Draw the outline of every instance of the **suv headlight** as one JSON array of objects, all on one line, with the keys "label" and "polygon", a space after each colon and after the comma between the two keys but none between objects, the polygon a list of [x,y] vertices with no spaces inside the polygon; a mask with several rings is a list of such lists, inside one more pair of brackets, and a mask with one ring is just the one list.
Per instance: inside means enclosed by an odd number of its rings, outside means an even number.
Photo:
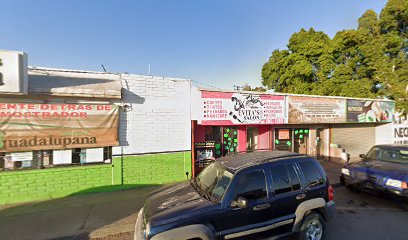
[{"label": "suv headlight", "polygon": [[350,175],[350,170],[346,168],[342,168],[341,170],[342,174],[346,175]]},{"label": "suv headlight", "polygon": [[407,183],[405,182],[393,179],[388,179],[386,183],[386,186],[388,186],[400,188],[407,189]]},{"label": "suv headlight", "polygon": [[150,234],[150,223],[147,223],[144,229],[144,230],[143,234],[145,239],[149,239],[148,238]]}]

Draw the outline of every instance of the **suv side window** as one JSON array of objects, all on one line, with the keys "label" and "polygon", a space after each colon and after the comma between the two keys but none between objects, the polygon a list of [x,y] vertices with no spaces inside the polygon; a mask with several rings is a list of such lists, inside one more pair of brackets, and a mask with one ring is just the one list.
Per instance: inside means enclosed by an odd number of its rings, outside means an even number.
[{"label": "suv side window", "polygon": [[289,164],[288,163],[287,168],[289,175],[291,181],[292,191],[295,191],[301,189],[300,179],[299,178],[298,174],[295,169],[295,166],[293,164]]},{"label": "suv side window", "polygon": [[254,201],[260,199],[266,198],[267,196],[266,183],[265,179],[265,175],[263,171],[259,170],[242,175],[238,178],[238,181],[236,187],[237,191],[236,197],[240,196],[245,198],[249,201]]},{"label": "suv side window", "polygon": [[270,169],[273,181],[273,185],[275,190],[275,194],[277,195],[289,192],[291,191],[291,186],[288,174],[285,165],[277,165],[279,166],[275,166]]},{"label": "suv side window", "polygon": [[298,163],[305,177],[306,183],[308,185],[321,185],[325,183],[324,179],[315,163],[312,161],[303,161]]},{"label": "suv side window", "polygon": [[275,194],[277,195],[289,192],[298,190],[301,188],[300,185],[300,181],[298,176],[292,164],[287,164],[283,165],[273,166],[270,170],[272,176],[274,189],[275,189]]}]

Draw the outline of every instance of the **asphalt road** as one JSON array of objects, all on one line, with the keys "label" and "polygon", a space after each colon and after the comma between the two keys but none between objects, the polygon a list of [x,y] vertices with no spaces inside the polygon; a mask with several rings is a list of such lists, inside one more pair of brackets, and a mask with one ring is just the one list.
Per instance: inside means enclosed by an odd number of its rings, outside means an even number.
[{"label": "asphalt road", "polygon": [[[356,239],[386,240],[390,239],[397,240],[403,240],[408,239],[407,229],[408,225],[408,205],[386,197],[348,189],[340,184],[338,178],[341,166],[333,163],[323,162],[322,164],[334,188],[336,207],[336,213],[335,218],[328,222],[326,226],[326,239],[333,240],[341,240],[345,239],[350,240]],[[107,238],[103,238],[103,240],[131,240],[133,235],[128,233],[111,236]],[[272,238],[266,238],[263,240],[268,240]]]}]

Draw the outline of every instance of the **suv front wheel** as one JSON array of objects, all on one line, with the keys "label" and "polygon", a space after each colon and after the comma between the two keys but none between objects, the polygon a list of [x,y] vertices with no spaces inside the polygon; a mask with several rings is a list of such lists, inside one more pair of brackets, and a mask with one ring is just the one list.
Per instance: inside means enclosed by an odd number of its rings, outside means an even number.
[{"label": "suv front wheel", "polygon": [[299,231],[297,239],[302,240],[320,240],[324,239],[325,229],[325,222],[323,218],[320,214],[316,213],[309,213],[304,219]]}]

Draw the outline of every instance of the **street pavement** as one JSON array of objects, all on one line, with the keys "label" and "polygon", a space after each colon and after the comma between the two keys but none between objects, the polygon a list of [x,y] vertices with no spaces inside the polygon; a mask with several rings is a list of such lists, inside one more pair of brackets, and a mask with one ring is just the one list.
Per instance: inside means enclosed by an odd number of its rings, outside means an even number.
[{"label": "street pavement", "polygon": [[[0,206],[0,239],[44,239],[83,240],[87,239],[116,240],[128,240],[133,239],[133,229],[137,216],[138,211],[142,206],[144,200],[149,193],[158,187],[154,186],[106,193],[99,193],[75,196],[52,200],[22,204]],[[327,223],[327,233],[326,238],[335,240],[342,239],[407,239],[406,227],[408,226],[408,207],[400,202],[383,197],[355,191],[351,191],[340,185],[338,179],[341,166],[330,162],[321,162],[334,188],[337,211],[335,218]]]}]

